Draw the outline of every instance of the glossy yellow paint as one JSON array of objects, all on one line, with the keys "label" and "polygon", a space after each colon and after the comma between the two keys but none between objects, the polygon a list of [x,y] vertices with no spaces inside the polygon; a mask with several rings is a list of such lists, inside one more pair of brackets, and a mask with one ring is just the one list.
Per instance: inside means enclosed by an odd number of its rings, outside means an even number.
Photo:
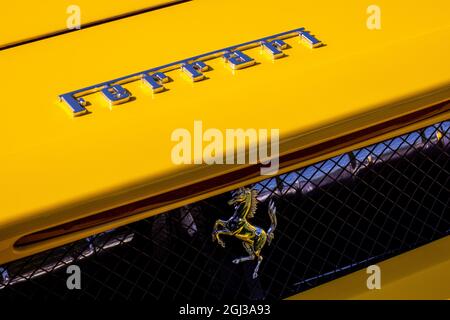
[{"label": "glossy yellow paint", "polygon": [[[171,160],[171,133],[178,128],[192,129],[194,120],[202,120],[206,128],[279,128],[281,136],[280,152],[288,153],[422,108],[450,97],[450,63],[448,56],[450,25],[446,17],[450,4],[445,1],[411,6],[409,1],[378,1],[382,11],[382,30],[368,30],[366,25],[368,1],[350,1],[344,6],[332,1],[318,4],[293,0],[279,1],[245,1],[237,8],[227,0],[197,0],[117,21],[0,51],[2,98],[0,166],[0,262],[11,260],[43,250],[183,204],[173,203],[154,211],[22,249],[13,249],[13,243],[23,235],[65,222],[235,170],[239,166],[175,166]],[[210,62],[214,70],[206,74],[210,79],[193,84],[174,73],[174,82],[167,84],[169,91],[154,96],[135,84],[125,85],[135,96],[135,100],[111,109],[99,99],[92,102],[91,114],[76,118],[69,117],[56,99],[59,94],[199,54],[296,28],[305,26],[327,45],[313,50],[292,42],[287,57],[273,62],[254,49],[251,53],[261,64],[233,73],[218,61]]]},{"label": "glossy yellow paint", "polygon": [[450,299],[450,291],[449,287],[450,281],[450,236],[416,249],[377,264],[380,268],[381,274],[381,289],[368,290],[367,285],[367,280],[370,275],[365,269],[356,272],[320,286],[296,295],[290,298],[294,300],[353,299],[363,300],[374,299],[433,299],[446,300]]},{"label": "glossy yellow paint", "polygon": [[172,0],[135,0],[131,1],[89,0],[41,0],[39,1],[27,0],[25,1],[9,1],[2,4],[2,9],[0,13],[0,48],[9,45],[33,39],[60,31],[67,30],[67,20],[73,15],[74,11],[70,6],[77,5],[80,9],[80,21],[83,26],[91,23],[148,8],[155,7],[162,4],[173,2]]}]

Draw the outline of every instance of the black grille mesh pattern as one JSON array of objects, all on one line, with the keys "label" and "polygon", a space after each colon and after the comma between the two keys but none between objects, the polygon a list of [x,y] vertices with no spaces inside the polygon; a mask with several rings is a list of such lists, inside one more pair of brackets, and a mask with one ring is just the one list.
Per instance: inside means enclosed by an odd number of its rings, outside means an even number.
[{"label": "black grille mesh pattern", "polygon": [[[228,219],[233,211],[226,203],[232,196],[228,193],[153,217],[0,267],[0,298],[112,299],[177,298],[193,300],[218,299],[276,299],[283,298],[450,234],[449,198],[450,144],[450,122],[445,122],[364,148],[249,186],[258,191],[259,206],[252,223],[267,229],[269,225],[267,210],[268,200],[273,199],[277,209],[278,225],[273,243],[262,250],[263,259],[258,279],[252,279],[254,261],[234,265],[231,260],[245,253],[239,241],[225,236],[226,249],[211,241],[211,232],[216,219]],[[82,273],[82,290],[68,290],[66,286],[66,267],[71,264],[79,265]]]}]

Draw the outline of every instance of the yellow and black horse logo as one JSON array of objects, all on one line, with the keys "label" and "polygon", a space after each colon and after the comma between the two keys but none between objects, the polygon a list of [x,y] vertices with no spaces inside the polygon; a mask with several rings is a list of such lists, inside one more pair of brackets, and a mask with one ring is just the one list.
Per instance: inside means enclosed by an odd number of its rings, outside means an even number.
[{"label": "yellow and black horse logo", "polygon": [[253,273],[253,278],[257,278],[260,265],[263,259],[261,252],[267,241],[269,245],[274,237],[274,232],[277,225],[276,210],[273,200],[269,202],[268,212],[271,222],[271,224],[267,232],[261,228],[253,225],[247,220],[253,218],[257,207],[256,191],[245,188],[240,188],[235,193],[233,197],[227,204],[235,207],[235,213],[227,220],[216,220],[212,234],[212,240],[218,242],[222,247],[226,246],[220,236],[222,235],[233,236],[242,241],[243,246],[249,255],[234,259],[233,263],[238,264],[245,261],[257,260],[257,264]]}]

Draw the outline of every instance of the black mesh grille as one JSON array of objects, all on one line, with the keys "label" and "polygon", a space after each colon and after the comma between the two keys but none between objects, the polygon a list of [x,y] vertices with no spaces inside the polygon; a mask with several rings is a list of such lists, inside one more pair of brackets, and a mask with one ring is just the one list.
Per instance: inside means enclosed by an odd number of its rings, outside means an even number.
[{"label": "black mesh grille", "polygon": [[[233,211],[226,203],[232,196],[228,193],[150,218],[31,257],[7,264],[0,268],[0,296],[8,298],[116,298],[135,299],[149,298],[220,299],[224,298],[273,299],[283,298],[450,234],[449,198],[450,122],[443,122],[424,129],[324,161],[308,167],[249,186],[258,191],[259,205],[253,223],[267,229],[269,225],[267,210],[268,200],[273,199],[277,208],[278,224],[272,245],[264,247],[260,276],[256,279],[252,278],[254,261],[234,265],[231,260],[245,253],[239,241],[231,237],[225,238],[227,248],[222,248],[211,241],[211,232],[216,218],[228,219]],[[78,264],[82,271],[82,291],[67,291],[65,265]]]}]

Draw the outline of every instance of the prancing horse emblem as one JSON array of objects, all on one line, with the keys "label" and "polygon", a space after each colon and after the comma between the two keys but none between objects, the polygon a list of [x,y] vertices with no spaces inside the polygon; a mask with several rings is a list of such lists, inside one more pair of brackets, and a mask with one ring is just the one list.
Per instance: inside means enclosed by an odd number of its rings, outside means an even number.
[{"label": "prancing horse emblem", "polygon": [[232,199],[227,203],[231,206],[234,205],[235,209],[234,214],[227,220],[216,220],[212,235],[213,242],[216,241],[223,247],[226,245],[220,237],[222,235],[233,236],[242,241],[243,246],[249,255],[234,259],[233,263],[238,264],[245,261],[257,260],[257,264],[252,275],[254,279],[258,277],[258,271],[263,258],[260,253],[267,241],[269,246],[274,237],[274,232],[277,225],[276,209],[272,199],[269,203],[268,212],[271,222],[270,228],[266,231],[259,227],[253,225],[247,220],[254,217],[257,207],[256,191],[245,188],[241,188],[236,191]]}]

